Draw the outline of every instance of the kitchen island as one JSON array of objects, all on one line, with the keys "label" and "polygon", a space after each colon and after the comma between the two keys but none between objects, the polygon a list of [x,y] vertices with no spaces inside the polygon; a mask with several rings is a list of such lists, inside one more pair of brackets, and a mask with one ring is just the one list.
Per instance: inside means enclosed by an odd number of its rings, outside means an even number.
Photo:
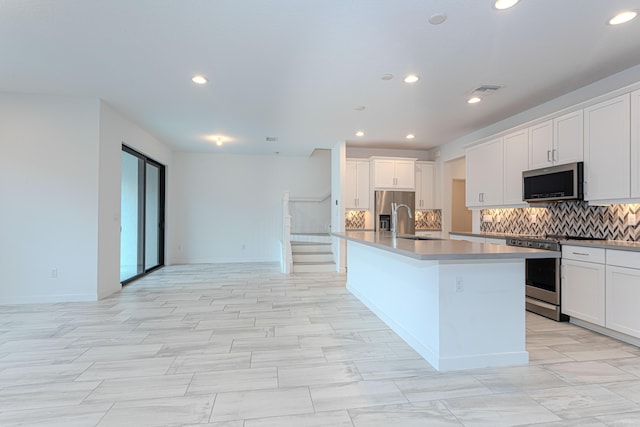
[{"label": "kitchen island", "polygon": [[525,345],[525,258],[560,258],[560,252],[546,251],[498,245],[449,240],[410,240],[405,236],[393,237],[390,233],[352,232],[333,234],[347,240],[347,289],[369,308],[435,368],[440,371],[525,364],[529,362]]}]

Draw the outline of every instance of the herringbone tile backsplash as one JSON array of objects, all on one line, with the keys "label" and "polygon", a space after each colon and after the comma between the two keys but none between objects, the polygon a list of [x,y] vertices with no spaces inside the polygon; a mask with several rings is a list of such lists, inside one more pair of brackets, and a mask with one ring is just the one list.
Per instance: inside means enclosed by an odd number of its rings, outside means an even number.
[{"label": "herringbone tile backsplash", "polygon": [[[543,208],[487,209],[481,211],[481,219],[488,215],[492,215],[492,222],[481,222],[481,232],[508,233],[530,235],[556,234],[602,238],[613,240],[640,241],[640,204],[597,206],[589,206],[587,202],[573,201],[572,202],[552,203]],[[634,214],[636,220],[630,221]]]}]

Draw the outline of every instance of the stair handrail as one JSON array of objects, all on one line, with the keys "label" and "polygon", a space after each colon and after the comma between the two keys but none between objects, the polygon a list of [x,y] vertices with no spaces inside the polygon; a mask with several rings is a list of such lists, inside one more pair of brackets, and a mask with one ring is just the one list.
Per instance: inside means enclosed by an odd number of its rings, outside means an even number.
[{"label": "stair handrail", "polygon": [[291,274],[293,261],[291,242],[291,217],[289,205],[290,199],[290,195],[288,191],[283,194],[283,232],[281,246],[282,253],[281,256],[281,272],[285,274]]}]

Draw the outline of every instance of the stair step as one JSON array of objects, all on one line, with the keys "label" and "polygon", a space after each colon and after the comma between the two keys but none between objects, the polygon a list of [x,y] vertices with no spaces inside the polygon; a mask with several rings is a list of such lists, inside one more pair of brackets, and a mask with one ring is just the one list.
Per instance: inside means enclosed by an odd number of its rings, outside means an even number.
[{"label": "stair step", "polygon": [[293,263],[293,273],[309,273],[332,272],[336,272],[336,266],[334,262],[304,262],[300,263]]},{"label": "stair step", "polygon": [[333,262],[333,252],[293,252],[293,263],[300,262]]},{"label": "stair step", "polygon": [[332,239],[331,235],[324,233],[291,233],[291,242],[305,242],[326,243],[332,243],[333,239]]},{"label": "stair step", "polygon": [[320,243],[298,242],[291,242],[292,253],[304,253],[315,252],[313,253],[322,252],[331,252],[332,244],[328,243]]}]

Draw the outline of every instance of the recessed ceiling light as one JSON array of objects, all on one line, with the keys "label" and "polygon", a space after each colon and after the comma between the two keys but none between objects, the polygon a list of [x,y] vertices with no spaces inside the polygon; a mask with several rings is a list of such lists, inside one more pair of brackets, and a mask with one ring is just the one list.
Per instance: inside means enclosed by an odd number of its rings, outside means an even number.
[{"label": "recessed ceiling light", "polygon": [[386,81],[391,80],[393,79],[393,75],[391,74],[383,74],[381,77],[381,79]]},{"label": "recessed ceiling light", "polygon": [[442,23],[447,20],[447,16],[446,14],[441,12],[442,13],[437,13],[431,16],[428,20],[430,24],[434,25],[438,25]]},{"label": "recessed ceiling light", "polygon": [[467,100],[467,103],[472,104],[478,103],[482,100],[481,99],[480,97],[472,97]]},{"label": "recessed ceiling light", "polygon": [[414,139],[415,137],[415,135],[413,134],[407,134],[406,137],[406,139]]},{"label": "recessed ceiling light", "polygon": [[362,131],[357,131],[355,135],[359,137],[360,137],[364,136],[364,132]]},{"label": "recessed ceiling light", "polygon": [[504,10],[512,7],[516,5],[519,1],[520,0],[495,0],[494,4],[494,8],[498,10]]},{"label": "recessed ceiling light", "polygon": [[364,106],[356,106],[354,109],[354,110],[359,111],[363,111],[367,108]]},{"label": "recessed ceiling light", "polygon": [[405,77],[404,80],[405,83],[414,83],[418,81],[419,79],[419,77],[418,76],[414,74],[410,74]]},{"label": "recessed ceiling light", "polygon": [[627,10],[618,13],[608,21],[609,25],[617,25],[625,23],[630,21],[636,18],[638,14],[638,12],[634,10]]},{"label": "recessed ceiling light", "polygon": [[197,84],[203,84],[207,83],[208,80],[203,76],[201,75],[196,75],[192,77],[192,81]]}]

